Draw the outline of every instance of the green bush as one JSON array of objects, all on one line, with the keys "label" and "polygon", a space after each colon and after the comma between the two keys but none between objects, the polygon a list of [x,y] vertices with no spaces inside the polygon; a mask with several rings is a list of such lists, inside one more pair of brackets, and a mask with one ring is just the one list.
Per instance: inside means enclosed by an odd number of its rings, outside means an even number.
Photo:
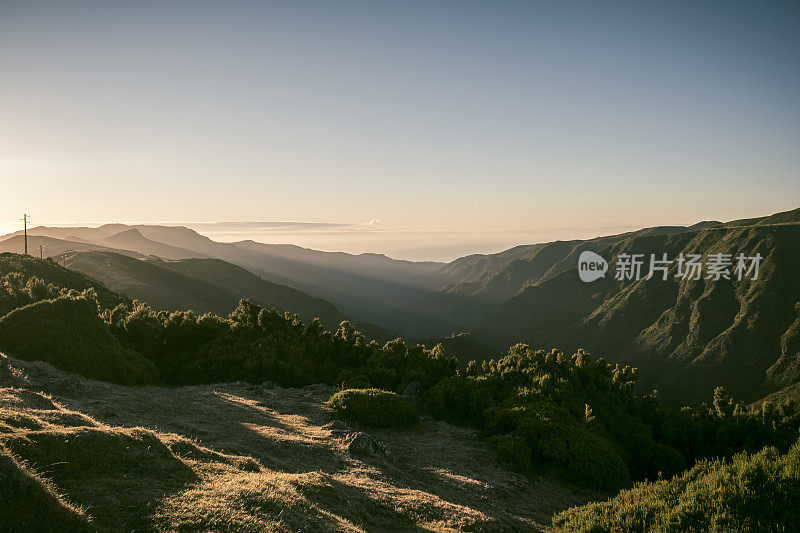
[{"label": "green bush", "polygon": [[[602,361],[592,362],[582,350],[570,358],[559,352],[534,351],[525,345],[517,345],[502,359],[485,362],[481,372],[473,367],[468,374],[451,377],[441,381],[425,393],[421,403],[423,410],[435,417],[476,427],[487,437],[502,463],[514,470],[534,475],[546,470],[556,470],[573,480],[598,488],[614,489],[630,484],[630,468],[625,458],[638,454],[621,435],[634,431],[648,437],[647,429],[641,420],[629,414],[634,372],[628,369],[613,369]],[[636,443],[636,447],[651,448],[658,445],[650,438]],[[621,413],[627,427],[617,427]]]},{"label": "green bush", "polygon": [[335,394],[329,399],[328,404],[335,414],[349,421],[377,428],[402,427],[417,424],[419,417],[417,410],[396,393],[375,389],[346,389]]},{"label": "green bush", "polygon": [[652,532],[697,531],[725,532],[732,531],[796,532],[800,519],[800,440],[782,457],[776,448],[768,447],[755,454],[741,453],[728,460],[701,461],[689,470],[670,479],[638,484],[609,500],[567,510],[555,516],[553,522],[556,531],[575,532],[646,531]]},{"label": "green bush", "polygon": [[122,384],[160,384],[159,374],[154,364],[136,352],[124,348],[114,336],[98,315],[97,303],[92,292],[88,291],[79,294],[74,292],[49,300],[45,300],[16,309],[0,319],[0,349],[14,357],[25,360],[41,360],[64,370],[81,374],[87,377]]}]

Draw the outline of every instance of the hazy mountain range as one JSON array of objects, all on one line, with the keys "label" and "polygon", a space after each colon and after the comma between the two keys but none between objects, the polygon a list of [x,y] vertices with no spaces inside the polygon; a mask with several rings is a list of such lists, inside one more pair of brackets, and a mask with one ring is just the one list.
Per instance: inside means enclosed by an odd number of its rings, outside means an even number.
[{"label": "hazy mountain range", "polygon": [[[357,322],[377,324],[375,338],[387,338],[394,333],[431,342],[443,337],[466,358],[492,355],[519,341],[538,347],[585,348],[612,361],[632,362],[642,369],[641,387],[660,389],[666,398],[681,396],[682,402],[707,398],[713,385],[723,385],[742,398],[757,398],[800,380],[800,213],[799,209],[766,217],[725,223],[709,221],[687,226],[663,226],[586,240],[560,241],[520,246],[495,254],[469,255],[448,263],[398,261],[382,255],[322,252],[290,245],[275,245],[246,241],[220,244],[185,227],[110,224],[95,228],[29,228],[29,252],[34,254],[42,243],[45,255],[104,282],[110,288],[144,300],[157,308],[184,308],[221,313],[231,310],[239,297],[251,297],[260,303],[299,313],[305,320],[318,315],[329,328],[346,317]],[[617,280],[610,274],[594,283],[581,283],[576,272],[578,255],[588,249],[610,259],[620,253],[669,254],[760,253],[763,258],[760,279],[750,282],[698,280]],[[20,231],[0,238],[0,251],[22,252],[23,243]],[[467,336],[451,337],[453,332],[470,332]]]}]

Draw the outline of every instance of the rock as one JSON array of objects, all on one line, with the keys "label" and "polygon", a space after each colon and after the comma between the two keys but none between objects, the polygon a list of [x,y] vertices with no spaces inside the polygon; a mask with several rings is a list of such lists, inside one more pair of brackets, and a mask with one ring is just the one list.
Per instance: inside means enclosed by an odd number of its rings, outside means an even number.
[{"label": "rock", "polygon": [[419,390],[420,384],[416,381],[410,381],[401,394],[404,399],[413,405],[415,405],[419,398]]},{"label": "rock", "polygon": [[377,455],[386,455],[386,448],[369,434],[362,432],[357,432],[349,444],[348,449],[349,453],[355,455],[366,455],[370,456]]}]

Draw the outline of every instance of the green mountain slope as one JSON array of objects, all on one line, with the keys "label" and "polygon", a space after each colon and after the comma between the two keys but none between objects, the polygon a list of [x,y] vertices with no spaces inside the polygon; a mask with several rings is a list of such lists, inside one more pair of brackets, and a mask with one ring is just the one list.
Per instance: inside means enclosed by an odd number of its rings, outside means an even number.
[{"label": "green mountain slope", "polygon": [[[68,269],[50,260],[40,260],[36,258],[12,253],[0,253],[0,278],[5,278],[0,286],[0,317],[19,306],[31,303],[31,299],[20,294],[20,288],[35,279],[40,280],[41,285],[52,284],[60,288],[75,290],[81,292],[87,289],[93,289],[101,306],[108,308],[113,307],[125,299],[118,294],[110,290],[100,282],[80,272]],[[10,277],[16,278],[13,282]]]},{"label": "green mountain slope", "polygon": [[758,281],[673,280],[674,264],[668,282],[660,279],[619,282],[612,277],[616,263],[610,263],[608,276],[591,284],[579,281],[575,268],[529,288],[520,295],[503,303],[490,316],[474,325],[473,333],[496,348],[520,340],[539,346],[556,346],[569,350],[581,347],[612,360],[633,363],[642,369],[641,387],[659,389],[668,401],[679,399],[692,403],[708,396],[715,385],[722,385],[741,398],[752,399],[800,380],[800,274],[800,226],[797,211],[779,216],[780,224],[770,224],[759,218],[750,225],[735,224],[679,233],[631,237],[603,250],[601,255],[610,259],[621,253],[665,253],[674,258],[679,253],[744,253],[747,257],[759,252],[763,258]]},{"label": "green mountain slope", "polygon": [[430,336],[445,335],[454,330],[463,330],[476,321],[489,315],[497,305],[518,295],[526,289],[552,279],[561,273],[574,268],[581,253],[586,250],[597,252],[618,242],[635,237],[666,235],[697,231],[704,228],[719,226],[719,222],[708,221],[689,226],[662,226],[642,229],[637,231],[585,240],[561,241],[520,246],[495,254],[478,254],[462,257],[444,266],[429,277],[430,283],[438,283],[437,289],[400,305],[380,318],[381,322],[405,335],[416,336]]}]

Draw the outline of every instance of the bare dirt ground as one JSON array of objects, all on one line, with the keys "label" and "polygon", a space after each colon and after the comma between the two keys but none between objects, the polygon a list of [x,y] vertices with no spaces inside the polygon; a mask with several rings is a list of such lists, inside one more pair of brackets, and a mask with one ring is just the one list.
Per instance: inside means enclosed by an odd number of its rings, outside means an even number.
[{"label": "bare dirt ground", "polygon": [[449,530],[524,531],[546,530],[553,512],[591,500],[595,495],[546,478],[531,480],[503,469],[474,431],[424,417],[418,427],[405,430],[367,431],[387,448],[388,456],[358,457],[348,453],[349,436],[322,427],[333,419],[325,403],[334,390],[322,384],[295,390],[238,383],[174,388],[117,386],[64,373],[44,363],[19,361],[0,354],[0,453],[22,460],[30,471],[53,483],[54,495],[79,510],[92,527],[104,530],[224,530],[247,531],[279,530],[360,531]]}]

